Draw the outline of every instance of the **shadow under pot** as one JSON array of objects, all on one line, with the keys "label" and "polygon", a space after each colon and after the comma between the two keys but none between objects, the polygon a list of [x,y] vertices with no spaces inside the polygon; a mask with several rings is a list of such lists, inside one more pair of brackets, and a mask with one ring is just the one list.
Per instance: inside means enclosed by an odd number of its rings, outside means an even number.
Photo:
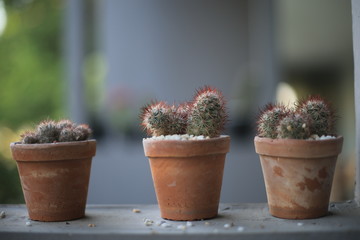
[{"label": "shadow under pot", "polygon": [[199,140],[158,140],[149,138],[143,140],[143,145],[145,154],[149,159],[150,166],[156,194],[162,218],[172,220],[185,221],[207,219],[217,217],[226,154],[229,150],[230,146],[230,136],[221,136],[221,137]]},{"label": "shadow under pot", "polygon": [[85,211],[88,189],[92,158],[96,152],[96,140],[86,140],[88,141],[35,144],[10,143],[13,159],[16,160],[24,196],[30,219],[41,221],[66,221],[81,218],[85,215]]},{"label": "shadow under pot", "polygon": [[327,215],[332,184],[337,158],[341,151],[343,142],[343,137],[337,137],[333,139],[321,140],[274,139],[268,138],[262,138],[257,136],[254,140],[256,153],[259,153],[264,178],[269,208],[270,214],[276,217],[288,219],[308,219],[321,217]]}]

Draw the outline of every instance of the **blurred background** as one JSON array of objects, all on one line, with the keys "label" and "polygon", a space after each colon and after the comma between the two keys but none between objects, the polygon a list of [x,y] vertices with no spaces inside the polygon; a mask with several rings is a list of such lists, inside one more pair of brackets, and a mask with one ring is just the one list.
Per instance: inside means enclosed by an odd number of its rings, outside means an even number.
[{"label": "blurred background", "polygon": [[254,150],[255,123],[258,109],[268,102],[277,101],[290,105],[297,99],[313,94],[319,94],[331,101],[339,114],[337,130],[345,139],[343,151],[338,161],[332,194],[332,202],[353,198],[355,166],[355,135],[351,9],[350,1],[336,0],[194,0],[67,0],[0,0],[0,203],[24,203],[15,162],[11,158],[9,143],[19,140],[19,134],[45,118],[70,118],[78,123],[88,123],[94,129],[94,137],[98,142],[97,154],[93,161],[89,192],[88,203],[156,203],[149,165],[142,148],[142,139],[145,135],[139,126],[139,108],[152,99],[161,99],[170,103],[190,100],[196,89],[206,84],[220,88],[228,101],[230,119],[226,131],[232,138],[231,151],[227,156],[224,175],[221,202],[266,202],[266,195],[259,160]]}]

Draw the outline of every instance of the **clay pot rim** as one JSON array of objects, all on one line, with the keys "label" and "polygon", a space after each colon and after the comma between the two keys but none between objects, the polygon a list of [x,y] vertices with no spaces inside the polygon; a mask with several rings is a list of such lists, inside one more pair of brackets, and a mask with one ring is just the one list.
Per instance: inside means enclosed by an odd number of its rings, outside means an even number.
[{"label": "clay pot rim", "polygon": [[17,147],[25,149],[35,149],[48,148],[52,148],[60,146],[64,146],[81,145],[88,144],[88,142],[96,142],[96,139],[91,139],[87,140],[79,141],[63,142],[45,143],[23,144],[25,143],[17,142],[12,142],[10,145],[10,147]]},{"label": "clay pot rim", "polygon": [[274,156],[292,158],[322,158],[332,156],[336,156],[341,153],[343,141],[343,137],[339,135],[332,139],[317,140],[307,139],[275,139],[255,136],[254,141],[256,154],[257,153],[260,155]]},{"label": "clay pot rim", "polygon": [[193,140],[154,139],[148,138],[143,138],[143,144],[145,155],[148,157],[183,157],[200,156],[218,154],[225,154],[229,152],[230,148],[230,143],[231,139],[229,135],[220,135],[222,136],[207,139]]},{"label": "clay pot rim", "polygon": [[12,153],[13,159],[18,162],[21,161],[33,162],[50,161],[69,160],[91,158],[96,154],[96,139],[89,139],[91,140],[68,142],[51,143],[31,144],[23,144],[19,142],[14,142],[10,144],[10,146]]}]

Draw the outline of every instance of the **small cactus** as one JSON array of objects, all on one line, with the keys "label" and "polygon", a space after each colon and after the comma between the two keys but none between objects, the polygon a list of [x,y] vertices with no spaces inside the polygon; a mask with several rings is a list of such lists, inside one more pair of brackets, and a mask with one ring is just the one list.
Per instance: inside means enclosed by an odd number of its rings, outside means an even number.
[{"label": "small cactus", "polygon": [[171,111],[170,107],[164,102],[160,101],[162,102],[155,102],[148,105],[142,108],[142,112],[141,117],[143,119],[142,122],[144,129],[146,129],[148,134],[151,135],[155,136],[166,135],[168,134],[168,127],[171,121],[170,119]]},{"label": "small cactus", "polygon": [[87,140],[91,134],[91,129],[86,124],[77,125],[68,120],[63,120],[56,122],[51,120],[41,121],[34,132],[28,131],[21,135],[22,139],[21,142],[25,144],[46,143],[62,142],[79,141]]},{"label": "small cactus", "polygon": [[141,119],[141,124],[148,134],[154,136],[179,134],[200,135],[215,137],[219,136],[227,120],[227,116],[224,99],[220,91],[210,87],[205,87],[196,92],[193,102],[187,103],[183,103],[179,105],[175,105],[170,106],[164,102],[154,102],[142,108],[140,117]]},{"label": "small cactus", "polygon": [[330,134],[333,134],[334,130],[335,119],[335,115],[333,110],[330,104],[320,97],[318,96],[310,96],[309,98],[302,100],[298,101],[296,111],[304,115],[308,115],[312,121],[312,125],[310,126],[310,130],[312,134],[316,134],[319,136]]},{"label": "small cactus", "polygon": [[290,110],[283,105],[281,104],[267,104],[261,111],[257,121],[258,125],[257,132],[258,130],[258,135],[262,137],[273,138],[277,138],[278,133],[277,130],[280,121],[285,117],[289,115],[290,111]]},{"label": "small cactus", "polygon": [[225,104],[222,93],[216,89],[206,86],[205,87],[197,91],[191,106],[189,115],[188,120],[187,133],[190,135],[202,135],[211,137],[215,137],[219,136],[225,125],[227,120],[227,116]]},{"label": "small cactus", "polygon": [[168,126],[168,133],[166,133],[170,135],[175,134],[185,134],[186,132],[187,125],[188,113],[189,106],[186,104],[182,104],[178,106],[174,105],[173,104],[170,108],[170,123]]},{"label": "small cactus", "polygon": [[21,135],[22,139],[22,143],[27,144],[32,144],[39,143],[39,140],[37,136],[34,132],[30,132],[29,131],[25,132],[25,133]]},{"label": "small cactus", "polygon": [[278,125],[277,126],[277,138],[288,139],[306,139],[310,137],[310,126],[311,126],[309,118],[303,115],[296,113],[292,113],[280,120]]},{"label": "small cactus", "polygon": [[37,128],[36,135],[38,137],[39,141],[39,143],[51,143],[57,141],[59,137],[59,128],[58,130],[57,125],[54,121],[48,120],[44,121],[42,121],[38,126]]},{"label": "small cactus", "polygon": [[295,109],[291,109],[279,104],[274,105],[269,103],[261,112],[258,119],[258,136],[276,139],[275,138],[307,139],[313,135],[324,136],[334,134],[335,115],[331,105],[319,96],[310,96],[309,98],[297,101]]}]

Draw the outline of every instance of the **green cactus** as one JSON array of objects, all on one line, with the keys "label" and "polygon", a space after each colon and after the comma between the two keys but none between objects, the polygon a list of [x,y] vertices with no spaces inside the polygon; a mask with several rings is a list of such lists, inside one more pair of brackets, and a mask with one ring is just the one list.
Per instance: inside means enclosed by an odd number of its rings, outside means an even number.
[{"label": "green cactus", "polygon": [[190,112],[188,116],[188,120],[187,133],[190,135],[202,135],[211,137],[215,137],[219,136],[225,125],[227,120],[227,116],[225,104],[222,93],[216,89],[206,86],[199,90],[198,90],[190,107]]},{"label": "green cactus", "polygon": [[175,104],[171,106],[167,105],[166,103],[161,101],[162,102],[154,102],[142,108],[142,112],[140,117],[142,120],[141,126],[142,125],[149,135],[156,136],[165,135],[180,134],[184,134],[186,129],[187,119],[187,113],[185,105],[176,106]]},{"label": "green cactus", "polygon": [[314,135],[322,136],[323,135],[334,135],[335,116],[334,112],[329,103],[319,96],[310,96],[309,98],[297,101],[295,109],[289,109],[282,105],[276,104],[278,105],[269,104],[262,110],[259,116],[257,124],[258,124],[258,134],[260,137],[277,138],[307,139]]},{"label": "green cactus", "polygon": [[164,135],[183,134],[196,135],[194,136],[202,135],[211,137],[215,137],[219,136],[227,120],[227,116],[225,102],[221,92],[213,88],[205,86],[205,87],[197,91],[193,101],[192,102],[169,106],[164,102],[154,102],[143,107],[141,111],[141,124],[148,135],[157,136]]},{"label": "green cactus", "polygon": [[58,140],[59,136],[59,130],[57,127],[57,123],[51,120],[45,120],[47,121],[42,121],[37,127],[37,129],[36,134],[39,140],[39,143],[50,143],[55,142]]},{"label": "green cactus", "polygon": [[168,133],[169,135],[178,134],[184,134],[186,133],[188,114],[188,105],[186,104],[182,104],[178,106],[174,105],[173,104],[170,108],[170,123],[168,126]]},{"label": "green cactus", "polygon": [[278,125],[277,126],[277,138],[286,139],[306,139],[310,137],[311,136],[310,131],[311,122],[310,121],[308,117],[297,113],[292,113],[287,116],[283,118],[280,120]]},{"label": "green cactus", "polygon": [[310,126],[310,130],[312,134],[316,134],[319,136],[326,135],[334,133],[335,117],[334,111],[329,103],[319,96],[311,96],[306,99],[298,101],[296,105],[296,111],[304,115],[308,115],[312,122],[312,125]]},{"label": "green cactus", "polygon": [[278,134],[277,129],[278,126],[280,121],[285,117],[289,115],[290,111],[290,110],[283,105],[281,104],[267,104],[261,111],[257,121],[258,127],[257,126],[258,135],[262,137],[273,138],[273,139],[277,138]]},{"label": "green cactus", "polygon": [[82,141],[87,140],[90,136],[92,132],[92,131],[87,124],[82,124],[78,125],[74,128],[73,129],[75,136],[76,141]]},{"label": "green cactus", "polygon": [[58,129],[59,133],[62,129],[67,128],[72,128],[74,127],[74,123],[69,120],[65,119],[58,121],[56,125]]},{"label": "green cactus", "polygon": [[62,120],[57,122],[51,120],[41,121],[34,132],[28,131],[21,135],[22,139],[21,142],[25,144],[46,143],[62,142],[79,141],[87,140],[91,134],[91,130],[88,125],[85,124],[77,125],[68,120]]},{"label": "green cactus", "polygon": [[59,142],[66,142],[77,141],[76,132],[75,134],[74,128],[66,127],[62,129],[61,130],[59,136]]},{"label": "green cactus", "polygon": [[142,110],[141,117],[142,121],[142,125],[149,135],[155,136],[166,135],[168,134],[168,125],[170,124],[171,120],[170,121],[171,110],[169,106],[164,102],[160,101],[162,102],[154,102],[150,104],[143,107]]},{"label": "green cactus", "polygon": [[32,144],[39,143],[39,140],[37,135],[33,132],[30,132],[29,131],[25,132],[25,133],[21,135],[22,139],[22,143],[27,144]]}]

